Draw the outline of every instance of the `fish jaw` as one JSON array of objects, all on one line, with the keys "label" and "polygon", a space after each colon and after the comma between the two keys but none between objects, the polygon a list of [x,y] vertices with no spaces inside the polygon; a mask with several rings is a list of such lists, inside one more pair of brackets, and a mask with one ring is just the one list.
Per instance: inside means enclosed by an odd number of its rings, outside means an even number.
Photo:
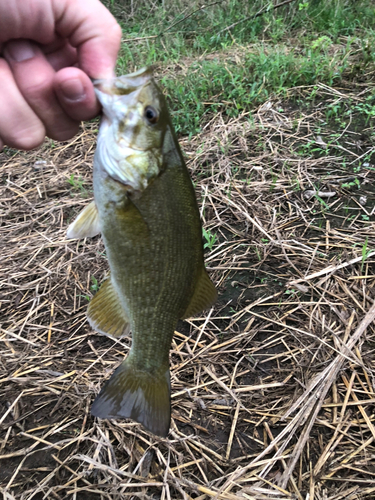
[{"label": "fish jaw", "polygon": [[115,94],[120,95],[138,89],[147,83],[152,79],[152,67],[144,67],[139,70],[135,72],[117,77],[106,79],[97,79],[93,80],[93,83],[96,88],[100,88],[107,94]]}]

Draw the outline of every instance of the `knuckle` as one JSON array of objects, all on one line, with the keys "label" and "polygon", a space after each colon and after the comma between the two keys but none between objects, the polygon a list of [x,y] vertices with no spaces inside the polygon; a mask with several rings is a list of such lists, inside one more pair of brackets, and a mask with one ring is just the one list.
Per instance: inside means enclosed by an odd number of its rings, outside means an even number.
[{"label": "knuckle", "polygon": [[111,33],[111,34],[116,41],[120,42],[122,37],[122,30],[119,24],[116,22],[113,27]]},{"label": "knuckle", "polygon": [[33,101],[44,102],[49,95],[51,94],[52,90],[51,84],[48,80],[37,77],[34,76],[33,80],[28,80],[30,81],[24,80],[22,83],[22,93],[27,100],[31,99]]}]

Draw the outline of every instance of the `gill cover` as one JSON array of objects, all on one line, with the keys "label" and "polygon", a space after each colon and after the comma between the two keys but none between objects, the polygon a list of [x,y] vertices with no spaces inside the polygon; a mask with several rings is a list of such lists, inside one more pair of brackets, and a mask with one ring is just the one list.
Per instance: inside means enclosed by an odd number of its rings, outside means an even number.
[{"label": "gill cover", "polygon": [[143,191],[148,186],[149,182],[159,174],[163,165],[162,147],[167,124],[166,107],[163,95],[153,80],[151,71],[145,68],[135,73],[120,77],[107,80],[97,80],[93,82],[96,94],[103,107],[103,115],[98,137],[97,149],[95,155],[95,159],[110,177],[130,187],[136,191]]}]

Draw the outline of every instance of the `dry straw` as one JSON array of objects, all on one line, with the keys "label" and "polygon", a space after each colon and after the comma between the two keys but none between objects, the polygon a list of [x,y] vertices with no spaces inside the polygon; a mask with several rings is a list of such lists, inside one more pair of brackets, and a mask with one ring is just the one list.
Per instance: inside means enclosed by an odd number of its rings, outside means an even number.
[{"label": "dry straw", "polygon": [[[269,499],[350,500],[375,497],[374,357],[375,275],[373,252],[375,243],[371,189],[375,177],[370,167],[356,174],[362,190],[345,188],[354,175],[343,168],[344,158],[357,167],[370,147],[367,134],[347,127],[336,147],[327,149],[327,154],[297,153],[311,141],[328,143],[329,125],[319,139],[314,128],[324,117],[325,106],[340,99],[365,99],[366,89],[351,91],[320,86],[315,107],[304,110],[292,103],[291,97],[304,97],[312,89],[300,88],[284,102],[273,100],[233,121],[216,114],[198,137],[181,141],[194,182],[206,232],[217,239],[206,255],[207,268],[219,288],[220,298],[212,310],[178,325],[171,352],[172,388],[172,427],[168,439],[155,439],[134,422],[96,420],[89,415],[90,405],[103,383],[129,351],[130,339],[113,340],[91,331],[84,314],[89,300],[109,270],[100,238],[69,242],[64,235],[69,222],[92,198],[92,163],[97,125],[85,125],[75,140],[65,144],[47,143],[39,150],[27,153],[7,151],[0,156],[1,273],[0,278],[0,484],[4,500],[59,499],[143,499],[256,500]],[[334,193],[331,197],[303,196],[305,190]],[[357,200],[368,191],[368,202],[364,207]]]}]

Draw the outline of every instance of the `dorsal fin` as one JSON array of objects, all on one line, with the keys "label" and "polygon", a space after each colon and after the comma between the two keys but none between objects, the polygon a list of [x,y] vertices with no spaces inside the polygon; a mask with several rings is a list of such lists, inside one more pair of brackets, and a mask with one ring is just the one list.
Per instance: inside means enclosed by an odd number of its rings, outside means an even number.
[{"label": "dorsal fin", "polygon": [[208,308],[216,301],[217,297],[217,291],[214,285],[209,277],[205,268],[203,266],[201,275],[189,305],[186,310],[181,319],[187,318],[195,315]]},{"label": "dorsal fin", "polygon": [[85,207],[77,217],[73,223],[68,227],[67,234],[67,239],[78,239],[87,237],[91,237],[95,236],[101,232],[99,221],[98,211],[94,200],[90,204]]}]

